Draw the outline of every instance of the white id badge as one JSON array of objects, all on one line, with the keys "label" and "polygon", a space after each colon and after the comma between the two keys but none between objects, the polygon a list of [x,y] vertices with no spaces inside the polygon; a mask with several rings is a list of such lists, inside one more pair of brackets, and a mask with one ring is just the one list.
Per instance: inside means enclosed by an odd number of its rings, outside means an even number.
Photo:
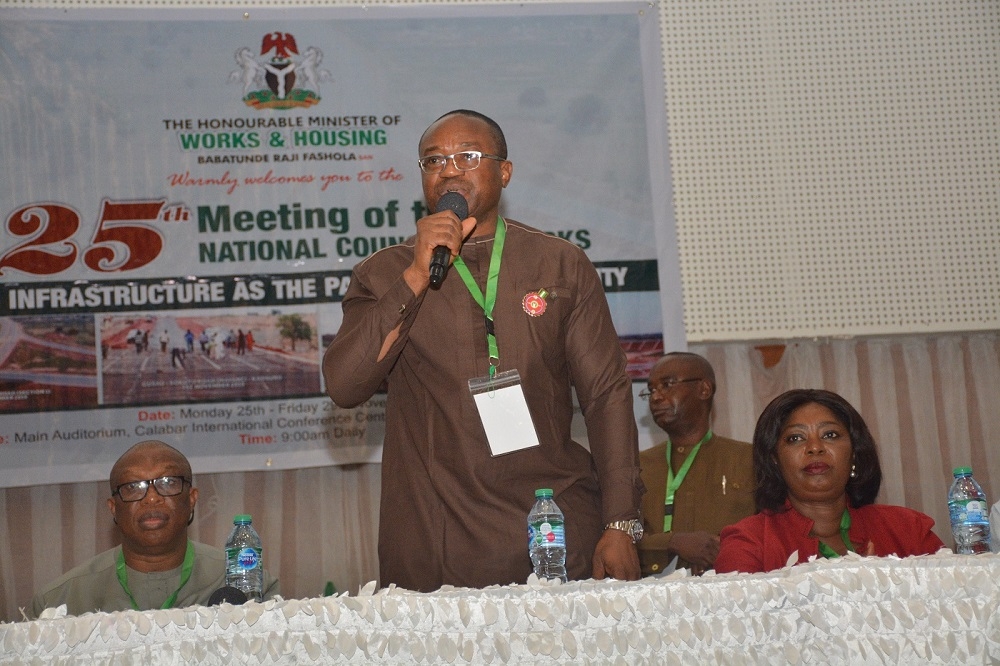
[{"label": "white id badge", "polygon": [[499,373],[491,379],[487,377],[470,379],[468,383],[479,413],[493,456],[500,455],[537,446],[539,443],[524,396],[517,369]]}]

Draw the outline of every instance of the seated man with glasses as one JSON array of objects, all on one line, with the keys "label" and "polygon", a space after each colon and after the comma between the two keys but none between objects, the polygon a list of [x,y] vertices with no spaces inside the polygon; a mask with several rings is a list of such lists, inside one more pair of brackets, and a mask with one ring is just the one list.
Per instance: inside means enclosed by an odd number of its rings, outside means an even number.
[{"label": "seated man with glasses", "polygon": [[[188,534],[199,492],[192,485],[192,472],[189,462],[181,452],[160,441],[150,440],[135,444],[117,460],[110,473],[111,496],[106,503],[123,539],[121,545],[101,553],[45,586],[33,597],[31,611],[35,618],[45,609],[66,604],[69,616],[93,611],[145,610],[206,604],[214,592],[225,585],[226,556],[224,550],[190,540]],[[265,572],[264,599],[278,595],[278,582]]]},{"label": "seated man with glasses", "polygon": [[677,556],[677,568],[690,568],[696,576],[713,567],[720,545],[719,534],[722,528],[755,513],[753,494],[754,481],[751,444],[716,436],[709,425],[716,386],[714,370],[706,359],[694,353],[672,352],[664,356],[651,370],[647,389],[639,395],[648,400],[653,419],[668,435],[667,441],[640,453],[641,475],[647,491],[643,499],[644,538],[638,545],[643,576],[659,574]]}]

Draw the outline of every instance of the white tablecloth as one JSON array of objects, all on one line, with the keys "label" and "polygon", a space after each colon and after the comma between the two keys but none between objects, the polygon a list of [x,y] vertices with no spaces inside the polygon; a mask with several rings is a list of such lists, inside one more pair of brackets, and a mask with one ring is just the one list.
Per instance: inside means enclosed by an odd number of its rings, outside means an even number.
[{"label": "white tablecloth", "polygon": [[689,577],[682,571],[664,579],[633,582],[589,581],[555,585],[537,583],[480,590],[448,588],[427,595],[391,588],[375,592],[373,583],[357,595],[140,612],[94,613],[72,618],[52,609],[37,621],[0,625],[0,663],[146,664],[385,663],[515,664],[546,663],[755,663],[950,663],[957,664],[1000,663],[1000,555],[960,556],[944,554],[907,559],[850,557],[816,562],[766,574]]}]

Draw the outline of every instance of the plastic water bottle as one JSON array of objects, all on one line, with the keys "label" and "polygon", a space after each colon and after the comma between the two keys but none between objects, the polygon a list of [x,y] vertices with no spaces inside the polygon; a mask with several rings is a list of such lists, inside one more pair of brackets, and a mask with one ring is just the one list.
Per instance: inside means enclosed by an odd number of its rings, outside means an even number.
[{"label": "plastic water bottle", "polygon": [[1000,553],[1000,501],[996,502],[990,511],[991,545],[991,549],[993,553]]},{"label": "plastic water bottle", "polygon": [[954,481],[948,493],[948,499],[950,518],[955,544],[955,552],[959,554],[977,554],[990,552],[989,506],[981,486],[973,479],[971,467],[960,467],[953,469]]},{"label": "plastic water bottle", "polygon": [[564,515],[554,501],[552,489],[537,489],[535,493],[536,501],[527,518],[528,528],[528,547],[535,574],[541,579],[559,579],[567,582]]},{"label": "plastic water bottle", "polygon": [[263,592],[263,572],[262,543],[258,534],[252,525],[252,517],[247,514],[238,514],[233,518],[234,527],[226,543],[227,568],[226,573],[226,585],[240,589],[251,600],[261,601]]}]

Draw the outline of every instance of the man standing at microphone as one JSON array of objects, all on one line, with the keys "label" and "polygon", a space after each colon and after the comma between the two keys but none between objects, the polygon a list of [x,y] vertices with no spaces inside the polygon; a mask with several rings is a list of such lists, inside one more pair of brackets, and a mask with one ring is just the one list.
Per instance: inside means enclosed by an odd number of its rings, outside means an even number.
[{"label": "man standing at microphone", "polygon": [[[634,543],[642,536],[638,516],[642,487],[630,381],[600,279],[584,252],[574,245],[499,215],[499,200],[513,173],[503,132],[493,120],[475,111],[455,110],[428,126],[418,145],[423,191],[432,214],[418,220],[416,236],[375,254],[356,266],[343,303],[343,324],[324,357],[323,369],[328,393],[340,407],[358,406],[387,381],[386,434],[383,450],[379,548],[381,584],[428,592],[446,584],[471,587],[525,582],[532,569],[527,547],[526,520],[537,488],[551,488],[566,517],[567,567],[570,579],[599,578],[638,579],[640,571]],[[509,437],[509,428],[491,425],[498,420],[491,400],[499,386],[530,413],[531,437]],[[570,438],[573,386],[585,417],[591,453]],[[436,248],[444,246],[453,262],[438,287],[431,287],[431,264]]]}]

